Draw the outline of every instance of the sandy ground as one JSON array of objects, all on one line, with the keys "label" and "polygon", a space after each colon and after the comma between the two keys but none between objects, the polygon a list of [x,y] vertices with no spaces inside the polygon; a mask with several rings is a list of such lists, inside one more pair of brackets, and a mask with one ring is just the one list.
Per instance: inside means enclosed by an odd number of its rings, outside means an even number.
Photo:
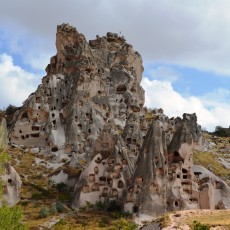
[{"label": "sandy ground", "polygon": [[[171,222],[169,226],[162,229],[165,230],[189,230],[191,229],[188,225],[183,223],[186,218],[192,217],[196,215],[210,214],[218,212],[218,210],[186,210],[182,211],[179,211],[169,214],[170,222]],[[226,230],[226,228],[222,227],[212,227],[209,229],[214,230]]]}]

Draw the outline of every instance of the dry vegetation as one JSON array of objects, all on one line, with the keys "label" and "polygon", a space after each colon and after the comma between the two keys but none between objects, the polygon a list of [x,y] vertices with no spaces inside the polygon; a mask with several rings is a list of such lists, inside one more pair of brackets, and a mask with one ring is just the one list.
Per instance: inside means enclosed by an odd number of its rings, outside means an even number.
[{"label": "dry vegetation", "polygon": [[[23,221],[29,229],[37,230],[40,229],[69,230],[73,229],[86,230],[93,230],[106,229],[110,230],[117,229],[116,227],[124,223],[122,222],[132,225],[132,219],[122,219],[122,215],[118,213],[111,213],[93,210],[93,206],[89,204],[80,212],[76,212],[68,207],[69,201],[69,194],[67,190],[62,191],[49,180],[49,176],[59,172],[62,170],[69,175],[69,177],[78,177],[81,171],[82,170],[70,167],[66,163],[52,173],[52,170],[45,167],[45,162],[47,158],[43,156],[38,156],[35,154],[25,150],[16,148],[10,148],[8,151],[11,157],[11,163],[19,174],[22,180],[22,186],[20,196],[21,196],[21,200],[18,205],[22,207],[24,216]],[[54,214],[50,212],[51,207],[58,199],[64,206],[63,212]],[[44,218],[40,218],[39,215],[42,207],[47,207],[49,211],[49,215]],[[40,159],[36,164],[36,158]],[[52,227],[48,227],[52,224]]]}]

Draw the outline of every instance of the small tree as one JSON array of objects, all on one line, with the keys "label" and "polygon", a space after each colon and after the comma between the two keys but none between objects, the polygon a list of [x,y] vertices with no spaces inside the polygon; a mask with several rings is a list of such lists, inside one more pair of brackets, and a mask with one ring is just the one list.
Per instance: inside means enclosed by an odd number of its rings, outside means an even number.
[{"label": "small tree", "polygon": [[6,115],[11,115],[15,113],[18,108],[19,107],[14,106],[10,104],[6,109]]},{"label": "small tree", "polygon": [[43,206],[42,206],[39,212],[39,216],[40,218],[44,218],[48,216],[49,215],[49,211],[47,207]]}]

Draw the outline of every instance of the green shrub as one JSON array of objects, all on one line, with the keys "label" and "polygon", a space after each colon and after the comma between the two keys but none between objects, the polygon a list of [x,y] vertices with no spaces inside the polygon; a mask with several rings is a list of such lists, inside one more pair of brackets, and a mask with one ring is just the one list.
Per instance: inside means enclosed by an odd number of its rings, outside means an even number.
[{"label": "green shrub", "polygon": [[3,230],[9,230],[7,229],[16,230],[25,230],[26,228],[26,226],[25,225],[21,223],[23,215],[22,212],[21,208],[19,206],[9,207],[5,205],[4,204],[1,208],[0,206],[0,229]]},{"label": "green shrub", "polygon": [[114,201],[109,202],[108,209],[109,212],[121,212],[122,208],[122,207],[121,203],[118,202],[114,200]]},{"label": "green shrub", "polygon": [[108,226],[109,225],[109,221],[108,218],[105,217],[101,217],[99,221],[99,225],[98,225],[100,228],[104,228]]},{"label": "green shrub", "polygon": [[134,222],[130,220],[127,220],[123,218],[120,218],[120,219],[114,222],[114,228],[112,229],[117,230],[136,230],[138,229],[138,225]]},{"label": "green shrub", "polygon": [[57,210],[56,203],[52,203],[54,204],[51,204],[50,211],[51,214],[53,215],[57,213]]},{"label": "green shrub", "polygon": [[6,109],[6,115],[10,115],[15,113],[18,108],[19,110],[19,108],[10,104]]},{"label": "green shrub", "polygon": [[47,207],[43,206],[43,208],[42,206],[39,212],[39,218],[44,218],[48,216],[49,215],[49,211]]},{"label": "green shrub", "polygon": [[100,211],[105,211],[106,209],[106,205],[100,201],[97,201],[94,206],[95,208],[95,210]]},{"label": "green shrub", "polygon": [[59,201],[57,201],[56,204],[56,208],[57,212],[61,213],[62,212],[64,211],[64,205]]},{"label": "green shrub", "polygon": [[66,184],[62,182],[56,184],[56,189],[60,192],[67,192],[68,188]]},{"label": "green shrub", "polygon": [[209,226],[205,224],[201,224],[200,222],[196,221],[194,221],[193,224],[193,230],[208,230],[211,228]]}]

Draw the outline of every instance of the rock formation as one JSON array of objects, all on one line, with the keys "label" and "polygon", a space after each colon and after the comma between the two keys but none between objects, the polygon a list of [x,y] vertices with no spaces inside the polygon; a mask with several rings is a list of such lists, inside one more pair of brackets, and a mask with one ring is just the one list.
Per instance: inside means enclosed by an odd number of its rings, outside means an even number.
[{"label": "rock formation", "polygon": [[182,118],[169,118],[163,114],[163,109],[149,110],[143,107],[144,103],[144,91],[140,85],[143,69],[141,57],[124,38],[110,32],[106,35],[87,42],[84,36],[73,27],[66,24],[58,25],[56,40],[57,54],[50,59],[50,63],[46,69],[47,75],[42,79],[42,83],[38,88],[24,103],[21,109],[16,112],[9,134],[9,142],[13,145],[22,145],[40,154],[50,155],[52,162],[60,163],[64,158],[70,168],[77,168],[82,170],[82,174],[70,183],[68,177],[63,177],[64,171],[59,172],[51,179],[61,181],[74,186],[74,193],[71,205],[75,208],[84,206],[86,201],[93,203],[100,201],[107,203],[114,201],[121,205],[125,210],[133,212],[142,212],[157,216],[169,210],[200,208],[200,193],[198,180],[192,170],[192,149],[200,142],[201,132],[194,114],[184,114]]},{"label": "rock formation", "polygon": [[8,141],[7,136],[8,135],[7,128],[7,124],[5,118],[1,118],[0,116],[0,146],[4,147],[7,146]]},{"label": "rock formation", "polygon": [[5,203],[11,206],[15,204],[19,201],[19,195],[22,182],[18,174],[12,166],[7,162],[5,165],[3,173],[1,177],[1,179],[3,187],[3,196],[1,199],[0,203]]}]

